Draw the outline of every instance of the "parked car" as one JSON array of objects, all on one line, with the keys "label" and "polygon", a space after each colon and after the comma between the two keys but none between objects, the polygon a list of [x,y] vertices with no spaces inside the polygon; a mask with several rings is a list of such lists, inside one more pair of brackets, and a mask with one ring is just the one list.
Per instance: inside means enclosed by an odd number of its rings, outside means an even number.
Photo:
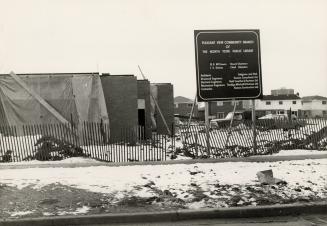
[{"label": "parked car", "polygon": [[184,124],[178,117],[174,117],[174,122],[175,126],[182,126]]},{"label": "parked car", "polygon": [[233,115],[233,112],[229,112],[225,118],[221,119],[214,119],[210,121],[210,127],[213,128],[225,128],[229,126],[231,122],[232,118],[233,120],[233,126],[237,125],[242,121],[244,117],[243,116],[243,112],[235,112]]},{"label": "parked car", "polygon": [[[287,120],[289,118],[287,114],[268,114],[264,116],[263,116],[257,119],[274,119],[283,120]],[[291,118],[292,120],[296,120],[297,118],[297,116],[293,114],[292,113]]]},{"label": "parked car", "polygon": [[287,114],[269,114],[262,117],[258,118],[257,122],[257,126],[261,129],[282,129],[286,130],[291,129],[297,129],[301,127],[306,125],[306,124],[305,120],[298,120],[296,116],[292,114],[291,116],[291,120],[289,120],[289,118]]}]

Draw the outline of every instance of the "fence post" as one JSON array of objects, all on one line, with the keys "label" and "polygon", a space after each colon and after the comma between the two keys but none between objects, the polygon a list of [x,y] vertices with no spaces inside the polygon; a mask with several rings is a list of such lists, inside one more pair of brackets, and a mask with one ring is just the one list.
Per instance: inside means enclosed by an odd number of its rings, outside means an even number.
[{"label": "fence post", "polygon": [[195,155],[197,159],[198,157],[198,135],[199,134],[195,133]]},{"label": "fence post", "polygon": [[256,122],[255,107],[255,99],[252,99],[252,114],[253,130],[253,148],[255,155],[257,154],[257,150],[256,135]]},{"label": "fence post", "polygon": [[172,149],[174,152],[175,148],[175,127],[173,122],[172,125],[172,132],[171,137],[172,143],[171,141],[172,145]]},{"label": "fence post", "polygon": [[207,153],[207,154],[210,159],[210,139],[209,122],[209,102],[205,102],[205,123],[206,133],[206,137]]}]

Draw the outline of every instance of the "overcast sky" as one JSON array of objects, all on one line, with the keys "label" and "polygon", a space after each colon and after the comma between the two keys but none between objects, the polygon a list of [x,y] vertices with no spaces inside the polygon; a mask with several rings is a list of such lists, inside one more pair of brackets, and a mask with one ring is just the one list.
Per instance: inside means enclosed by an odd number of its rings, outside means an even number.
[{"label": "overcast sky", "polygon": [[152,82],[171,82],[174,86],[174,94],[193,98],[196,91],[196,83],[194,41],[194,30],[209,29],[260,29],[263,86],[264,94],[270,94],[270,90],[283,87],[292,88],[302,96],[311,95],[320,95],[327,96],[327,1],[323,0],[274,0],[270,1],[260,0],[203,0],[199,1],[157,0],[47,0],[0,0],[0,73],[7,73],[12,70],[17,73],[64,72],[107,72],[113,74],[134,74],[140,79],[142,78],[137,66],[140,65],[146,77]]}]

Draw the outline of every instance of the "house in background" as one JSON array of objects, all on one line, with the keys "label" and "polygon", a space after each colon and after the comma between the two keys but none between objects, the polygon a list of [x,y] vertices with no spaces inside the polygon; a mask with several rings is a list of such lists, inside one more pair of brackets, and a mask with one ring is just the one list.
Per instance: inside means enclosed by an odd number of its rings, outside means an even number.
[{"label": "house in background", "polygon": [[[271,90],[271,95],[264,95],[262,99],[255,99],[255,105],[256,117],[258,118],[268,114],[285,114],[289,115],[290,113],[298,117],[305,117],[314,118],[316,117],[327,118],[327,97],[319,96],[318,95],[312,96],[308,96],[301,98],[298,93],[294,94],[294,89],[281,88],[282,89]],[[219,101],[217,102],[209,102],[209,119],[224,118],[228,113],[233,111],[233,101]],[[252,109],[252,100],[237,100],[236,112],[242,112],[247,113],[245,117],[249,116]],[[204,121],[204,107],[198,109],[200,119]]]},{"label": "house in background", "polygon": [[319,117],[327,118],[327,98],[325,97],[319,96],[315,95],[317,96],[308,96],[302,97],[302,104],[303,116],[312,118]]},{"label": "house in background", "polygon": [[271,95],[275,96],[282,95],[290,95],[294,94],[294,89],[281,88],[279,89],[271,90]]},{"label": "house in background", "polygon": [[[236,106],[235,111],[238,112],[243,112],[246,110],[245,105],[248,103],[244,100],[236,100],[235,102],[231,100],[226,100],[224,101],[213,101],[209,102],[209,120],[214,119],[221,119],[226,117],[229,112],[233,112],[234,107],[234,103],[236,102]],[[200,120],[204,121],[205,119],[205,108],[206,107],[202,106],[198,108],[198,115]]]},{"label": "house in background", "polygon": [[[189,117],[192,110],[193,103],[194,101],[185,97],[181,96],[178,96],[174,98],[174,114],[183,117]],[[195,104],[192,117],[198,117],[198,104]]]},{"label": "house in background", "polygon": [[[281,88],[283,89],[272,90],[270,95],[264,95],[262,99],[255,100],[255,104],[256,116],[259,117],[269,114],[288,114],[290,113],[296,116],[302,116],[302,103],[298,93],[294,94],[294,89],[289,89]],[[252,101],[248,100],[244,102],[244,107],[248,110],[252,110]]]},{"label": "house in background", "polygon": [[[259,117],[269,114],[289,114],[290,112],[294,115],[298,116],[302,116],[302,103],[298,93],[294,95],[294,89],[288,89],[282,88],[280,89],[276,89],[271,91],[271,95],[264,95],[262,99],[256,99],[255,104],[256,116]],[[228,113],[233,111],[234,105],[234,101],[230,100],[226,101],[217,101],[209,102],[209,119],[221,118],[225,118]],[[247,116],[248,117],[252,109],[252,100],[236,100],[236,107],[235,112],[241,112],[248,113]],[[199,109],[200,118],[204,120],[204,108]]]},{"label": "house in background", "polygon": [[226,117],[226,116],[229,112],[233,112],[234,107],[234,103],[236,103],[236,106],[235,111],[239,112],[243,112],[245,110],[244,105],[244,101],[240,100],[235,100],[237,101],[218,101],[210,102],[209,105],[209,115],[214,118],[221,119]]}]

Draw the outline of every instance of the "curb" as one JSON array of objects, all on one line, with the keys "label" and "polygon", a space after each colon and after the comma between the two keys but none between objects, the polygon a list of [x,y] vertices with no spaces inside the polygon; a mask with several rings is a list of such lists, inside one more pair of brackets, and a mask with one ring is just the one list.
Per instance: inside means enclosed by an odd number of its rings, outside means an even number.
[{"label": "curb", "polygon": [[28,164],[6,165],[0,165],[0,169],[14,169],[37,168],[69,168],[82,167],[103,166],[112,167],[125,166],[148,165],[163,165],[186,164],[209,163],[237,162],[266,162],[289,161],[295,160],[316,159],[323,159],[327,158],[327,154],[316,154],[314,155],[301,155],[279,156],[272,156],[266,155],[246,157],[234,158],[209,159],[198,159],[178,160],[156,161],[132,162],[119,162],[113,163],[107,162],[85,163],[69,163],[47,164]]},{"label": "curb", "polygon": [[15,220],[0,220],[0,226],[17,226],[21,225],[28,226],[49,226],[80,225],[84,225],[120,223],[131,223],[160,222],[172,222],[176,221],[200,219],[232,218],[268,217],[307,214],[327,214],[327,201],[320,202],[301,204],[288,204],[269,206],[245,207],[237,207],[214,209],[190,210],[165,211],[161,212],[131,213],[111,214],[72,216],[32,218],[28,218]]}]

